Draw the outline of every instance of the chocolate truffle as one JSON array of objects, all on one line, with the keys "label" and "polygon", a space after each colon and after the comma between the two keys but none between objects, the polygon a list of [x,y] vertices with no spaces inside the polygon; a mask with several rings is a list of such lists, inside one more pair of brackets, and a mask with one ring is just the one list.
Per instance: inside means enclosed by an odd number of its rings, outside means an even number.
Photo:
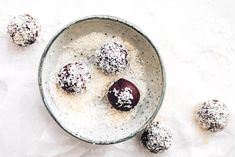
[{"label": "chocolate truffle", "polygon": [[25,15],[20,15],[12,18],[9,23],[7,29],[9,31],[7,31],[11,38],[14,43],[20,46],[21,46],[25,47],[34,43],[39,34],[41,26],[40,28],[40,26],[36,19],[31,16],[27,14],[23,14]]},{"label": "chocolate truffle", "polygon": [[209,100],[204,102],[203,102],[198,109],[196,113],[196,118],[200,126],[204,129],[208,130],[212,132],[217,132],[223,130],[224,128],[227,124],[229,117],[229,113],[228,109],[224,103],[223,103],[218,100]]},{"label": "chocolate truffle", "polygon": [[96,52],[95,56],[96,60],[96,64],[104,73],[109,74],[116,74],[126,69],[128,63],[127,56],[128,55],[127,50],[125,50],[121,44],[116,42],[108,42],[101,46]]},{"label": "chocolate truffle", "polygon": [[151,124],[147,126],[141,137],[141,140],[144,146],[150,151],[154,153],[162,152],[162,151],[166,150],[171,146],[172,140],[172,135],[170,130],[169,129],[158,122],[152,122]]},{"label": "chocolate truffle", "polygon": [[108,93],[108,99],[111,104],[115,109],[123,111],[128,111],[135,107],[138,103],[140,98],[140,94],[138,88],[131,82],[122,78],[117,81],[113,83],[113,85],[109,88]]},{"label": "chocolate truffle", "polygon": [[75,63],[70,63],[64,66],[60,69],[58,74],[57,77],[58,81],[58,85],[67,92],[70,93],[80,93],[84,91],[87,88],[89,81],[90,83],[91,75],[87,66],[87,65],[81,62],[73,62]]}]

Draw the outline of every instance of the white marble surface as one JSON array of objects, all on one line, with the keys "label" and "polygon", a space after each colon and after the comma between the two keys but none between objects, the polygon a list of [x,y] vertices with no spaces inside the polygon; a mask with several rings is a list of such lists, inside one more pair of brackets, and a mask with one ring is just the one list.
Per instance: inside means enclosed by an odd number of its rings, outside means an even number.
[{"label": "white marble surface", "polygon": [[[141,157],[145,156],[178,157],[235,157],[235,98],[234,94],[235,88],[235,13],[235,2],[231,0],[146,0],[113,1],[70,0],[41,0],[37,1],[25,0],[0,0],[0,116],[0,156],[9,157],[115,157],[120,156],[125,157],[132,156]],[[37,70],[40,57],[48,41],[59,29],[69,22],[82,17],[97,14],[106,14],[120,17],[133,23],[143,30],[152,40],[156,45],[164,61],[167,77],[167,90],[162,109],[156,117],[171,128],[174,135],[173,146],[167,151],[159,155],[153,155],[140,146],[136,138],[123,143],[107,146],[95,146],[80,141],[70,136],[57,126],[46,110],[40,97],[37,82]],[[213,134],[200,130],[195,124],[192,117],[193,109],[199,102],[211,98],[218,98],[226,103],[231,112],[229,124],[223,132]],[[38,18],[42,26],[41,36],[35,44],[26,48],[21,48],[11,43],[6,33],[6,27],[10,17],[24,13],[28,13]]]}]

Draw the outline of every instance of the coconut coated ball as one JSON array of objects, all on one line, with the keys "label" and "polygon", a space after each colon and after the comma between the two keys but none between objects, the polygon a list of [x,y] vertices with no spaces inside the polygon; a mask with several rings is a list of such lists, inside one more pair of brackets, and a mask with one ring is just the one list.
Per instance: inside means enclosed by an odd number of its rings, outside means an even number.
[{"label": "coconut coated ball", "polygon": [[172,134],[170,130],[169,129],[158,122],[152,122],[151,124],[147,126],[141,137],[142,144],[151,152],[156,153],[162,152],[166,150],[171,146],[172,140]]},{"label": "coconut coated ball", "polygon": [[57,75],[58,85],[60,87],[64,90],[69,93],[81,93],[86,90],[91,79],[91,75],[87,66],[87,65],[81,62],[75,62],[73,63],[69,63],[62,67]]},{"label": "coconut coated ball", "polygon": [[14,43],[20,46],[25,47],[34,43],[39,35],[40,29],[41,31],[41,27],[39,24],[36,19],[31,16],[27,14],[23,14],[25,15],[20,15],[12,18],[9,23],[7,29],[7,31],[11,38],[13,42]]},{"label": "coconut coated ball", "polygon": [[101,46],[96,52],[95,56],[96,60],[96,64],[100,70],[101,69],[104,73],[109,74],[116,74],[121,72],[125,70],[127,66],[128,62],[127,57],[128,54],[126,49],[124,48],[122,44],[115,42],[108,42]]},{"label": "coconut coated ball", "polygon": [[204,102],[203,102],[198,109],[196,113],[196,119],[201,127],[212,132],[217,132],[223,130],[226,125],[227,125],[229,117],[229,111],[226,105],[218,100],[209,100]]}]

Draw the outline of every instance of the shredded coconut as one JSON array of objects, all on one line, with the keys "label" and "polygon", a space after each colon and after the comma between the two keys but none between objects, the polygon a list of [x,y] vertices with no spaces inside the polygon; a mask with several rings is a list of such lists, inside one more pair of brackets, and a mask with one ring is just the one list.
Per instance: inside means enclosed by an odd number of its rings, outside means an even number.
[{"label": "shredded coconut", "polygon": [[114,91],[115,95],[118,99],[117,103],[116,104],[120,105],[117,107],[121,107],[130,108],[133,106],[131,106],[132,102],[131,100],[135,99],[134,98],[132,94],[132,90],[130,88],[126,87],[125,88],[125,89],[120,91],[115,89],[114,87],[113,93]]}]

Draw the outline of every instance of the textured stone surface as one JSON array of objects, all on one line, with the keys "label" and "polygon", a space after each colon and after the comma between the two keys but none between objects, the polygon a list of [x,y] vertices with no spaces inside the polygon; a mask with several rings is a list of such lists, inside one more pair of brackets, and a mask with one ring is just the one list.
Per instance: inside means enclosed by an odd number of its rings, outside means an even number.
[{"label": "textured stone surface", "polygon": [[[157,118],[168,125],[175,137],[171,149],[157,156],[164,157],[173,157],[177,156],[188,157],[219,157],[223,156],[230,157],[235,157],[235,104],[234,94],[235,88],[235,77],[234,73],[235,65],[235,16],[234,12],[235,4],[233,0],[226,0],[222,1],[216,0],[186,0],[164,1],[149,0],[145,1],[139,0],[120,1],[114,4],[107,0],[96,1],[88,0],[77,0],[63,1],[53,0],[47,1],[43,0],[39,1],[22,0],[18,1],[12,0],[0,0],[0,65],[1,69],[0,78],[0,139],[0,156],[19,157],[113,157],[121,156],[126,157],[132,156],[141,157],[155,156],[144,149],[136,139],[115,145],[107,146],[94,146],[77,140],[67,134],[55,123],[46,110],[40,97],[37,82],[37,70],[40,57],[46,45],[52,36],[61,28],[69,22],[85,16],[97,14],[107,14],[117,16],[132,22],[144,31],[156,45],[164,61],[167,77],[167,90],[164,102]],[[197,103],[208,99],[219,99],[225,103],[231,112],[231,118],[226,128],[221,132],[213,134],[203,131],[194,122],[192,114]],[[18,47],[11,42],[6,28],[9,21],[13,16],[28,13],[39,20],[42,30],[40,36],[32,46],[25,48]]]}]

